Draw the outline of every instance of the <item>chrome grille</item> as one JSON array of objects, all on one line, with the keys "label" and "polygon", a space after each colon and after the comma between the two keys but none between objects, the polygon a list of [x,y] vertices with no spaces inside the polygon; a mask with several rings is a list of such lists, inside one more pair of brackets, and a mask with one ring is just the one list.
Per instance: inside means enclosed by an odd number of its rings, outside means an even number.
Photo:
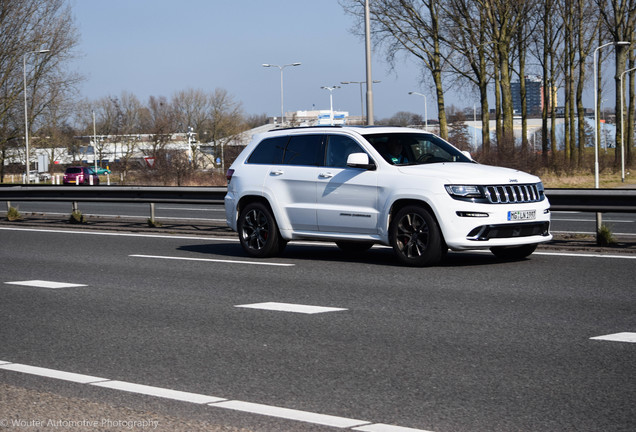
[{"label": "chrome grille", "polygon": [[521,184],[517,185],[493,185],[484,187],[485,196],[490,203],[498,204],[501,203],[525,203],[541,201],[543,197],[539,192],[536,184]]}]

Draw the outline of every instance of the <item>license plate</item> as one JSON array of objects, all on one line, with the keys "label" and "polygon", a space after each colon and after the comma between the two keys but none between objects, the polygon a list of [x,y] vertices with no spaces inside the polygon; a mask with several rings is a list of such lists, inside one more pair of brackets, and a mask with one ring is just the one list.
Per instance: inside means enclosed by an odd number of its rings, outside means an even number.
[{"label": "license plate", "polygon": [[509,211],[508,214],[508,221],[532,220],[536,219],[536,210],[523,210],[521,211]]}]

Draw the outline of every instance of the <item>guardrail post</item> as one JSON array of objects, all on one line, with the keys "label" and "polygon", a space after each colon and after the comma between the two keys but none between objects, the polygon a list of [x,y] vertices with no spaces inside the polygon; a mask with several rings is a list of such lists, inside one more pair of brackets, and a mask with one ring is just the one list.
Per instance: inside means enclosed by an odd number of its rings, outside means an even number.
[{"label": "guardrail post", "polygon": [[78,203],[77,201],[73,201],[72,204],[72,212],[74,213],[78,212]]},{"label": "guardrail post", "polygon": [[150,221],[153,225],[155,222],[155,203],[150,203]]},{"label": "guardrail post", "polygon": [[9,201],[5,202],[7,203],[7,212],[9,212],[11,208],[11,202]]}]

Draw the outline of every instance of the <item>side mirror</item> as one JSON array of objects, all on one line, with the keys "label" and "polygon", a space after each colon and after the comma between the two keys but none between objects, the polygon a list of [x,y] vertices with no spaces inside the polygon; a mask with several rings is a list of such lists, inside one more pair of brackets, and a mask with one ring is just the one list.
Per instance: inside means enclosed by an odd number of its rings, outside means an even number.
[{"label": "side mirror", "polygon": [[347,166],[354,168],[361,168],[371,170],[375,170],[376,167],[375,164],[370,161],[368,155],[365,153],[353,153],[348,156],[347,161]]}]

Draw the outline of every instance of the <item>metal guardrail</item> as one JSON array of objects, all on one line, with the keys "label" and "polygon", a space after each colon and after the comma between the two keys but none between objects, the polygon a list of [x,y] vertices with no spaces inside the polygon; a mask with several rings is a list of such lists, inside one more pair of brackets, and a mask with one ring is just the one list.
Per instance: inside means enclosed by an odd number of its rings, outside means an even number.
[{"label": "metal guardrail", "polygon": [[551,210],[556,211],[606,212],[636,212],[636,189],[546,189],[545,193],[550,202]]},{"label": "metal guardrail", "polygon": [[207,204],[223,205],[227,187],[174,187],[120,186],[1,186],[0,191],[0,201],[45,201],[68,202],[123,202],[156,203]]},{"label": "metal guardrail", "polygon": [[[131,186],[34,186],[0,186],[0,201],[41,201],[74,202],[124,202],[157,203],[202,204],[223,205],[223,200],[227,190],[225,187],[163,187]],[[546,189],[545,193],[549,199],[552,211],[614,212],[636,212],[636,189]]]}]

